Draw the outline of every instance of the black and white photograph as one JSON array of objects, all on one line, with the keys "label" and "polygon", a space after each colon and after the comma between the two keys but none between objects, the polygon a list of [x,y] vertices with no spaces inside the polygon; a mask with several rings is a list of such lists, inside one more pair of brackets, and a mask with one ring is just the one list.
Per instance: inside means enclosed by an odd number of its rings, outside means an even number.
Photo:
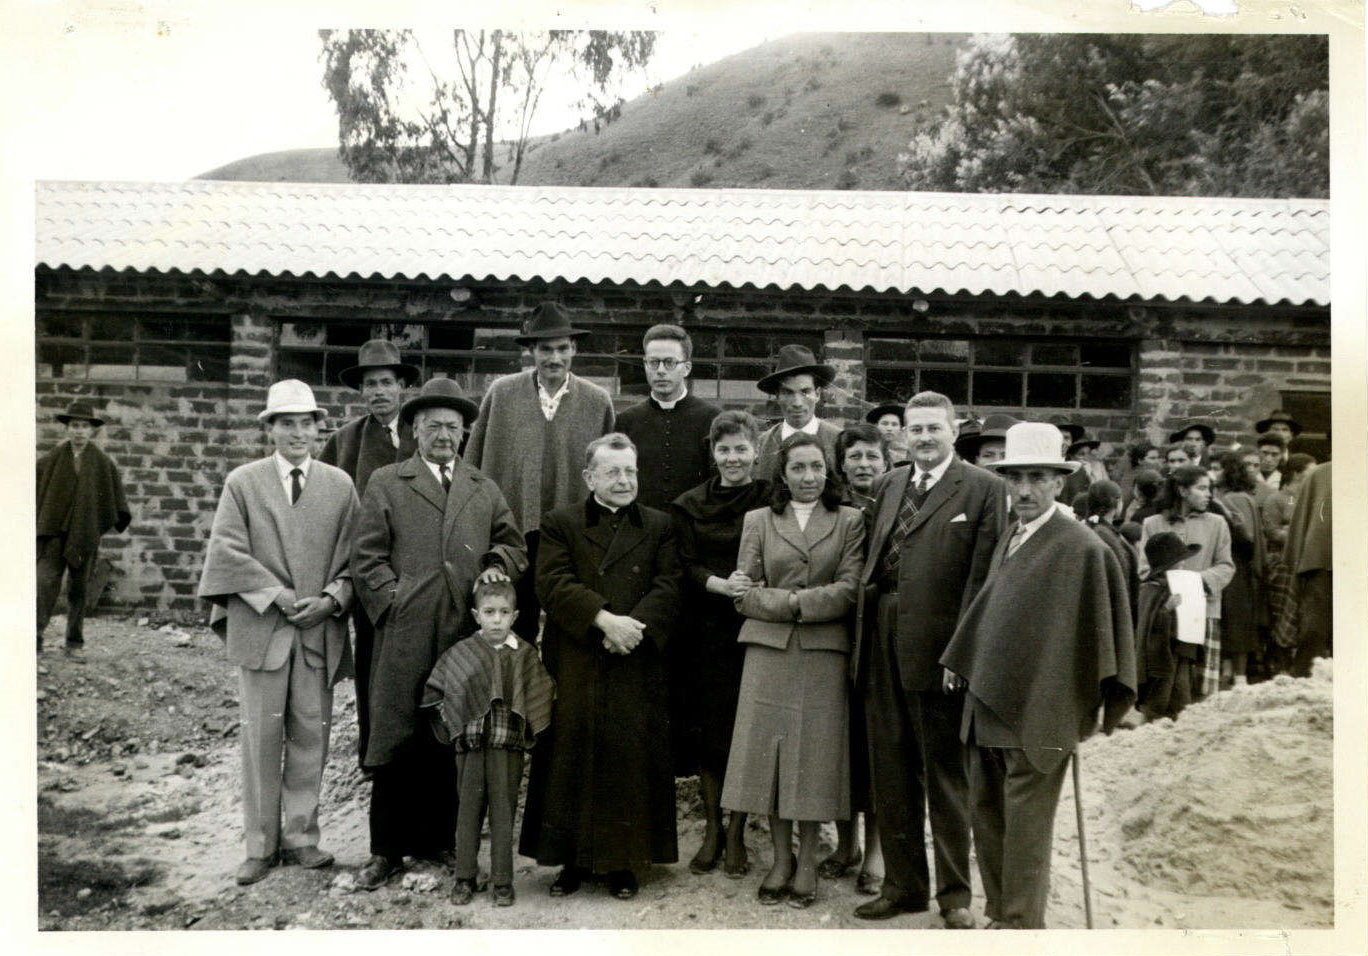
[{"label": "black and white photograph", "polygon": [[[777,941],[1038,952],[1055,929],[1082,951],[1351,952],[1368,945],[1364,884],[1364,387],[1363,4],[1128,0],[1074,16],[1037,1],[871,18],[747,3],[734,10],[391,10],[388,23],[347,5],[268,12],[60,0],[19,5],[6,151],[13,235],[5,339],[19,373],[9,431],[36,468],[36,496],[9,484],[18,576],[6,591],[11,722],[9,932],[27,949],[130,944],[198,948],[225,931],[276,930],[310,947],[404,930],[675,931],[617,936],[622,945],[716,946],[696,930],[844,930]],[[37,612],[34,657],[19,633],[29,607]],[[487,939],[516,948],[547,944],[514,932]]]}]

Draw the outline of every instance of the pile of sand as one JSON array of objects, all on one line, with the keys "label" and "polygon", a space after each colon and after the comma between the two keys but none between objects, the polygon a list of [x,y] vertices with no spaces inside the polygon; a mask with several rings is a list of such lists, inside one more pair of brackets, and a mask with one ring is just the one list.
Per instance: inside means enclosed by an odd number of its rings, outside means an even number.
[{"label": "pile of sand", "polygon": [[1320,661],[1308,680],[1282,676],[1263,684],[1231,690],[1186,710],[1176,723],[1167,719],[1114,735],[1098,749],[1087,770],[1099,776],[1110,796],[1108,811],[1120,817],[1125,867],[1142,883],[1182,893],[1276,900],[1307,909],[1333,906],[1332,687],[1330,661]]}]

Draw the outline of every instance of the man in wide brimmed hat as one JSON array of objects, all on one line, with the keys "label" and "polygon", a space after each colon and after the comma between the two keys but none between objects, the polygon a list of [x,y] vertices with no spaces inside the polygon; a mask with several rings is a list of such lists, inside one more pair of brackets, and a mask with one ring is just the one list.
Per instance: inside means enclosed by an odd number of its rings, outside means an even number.
[{"label": "man in wide brimmed hat", "polygon": [[1170,443],[1181,443],[1187,452],[1192,464],[1205,468],[1210,467],[1210,449],[1215,439],[1214,430],[1204,422],[1194,420],[1187,422],[1170,434],[1169,439]]},{"label": "man in wide brimmed hat", "polygon": [[828,474],[835,474],[836,443],[842,429],[816,417],[816,408],[821,399],[821,390],[835,381],[835,368],[830,365],[818,363],[811,350],[802,345],[790,344],[781,347],[776,360],[776,370],[756,382],[759,390],[771,395],[783,414],[782,420],[761,434],[757,443],[756,476],[770,480],[778,458],[779,447],[783,440],[799,431],[815,436],[824,451]]},{"label": "man in wide brimmed hat", "polygon": [[[526,538],[529,563],[535,567],[541,515],[579,500],[583,450],[589,442],[613,430],[615,417],[611,398],[604,389],[570,372],[579,340],[590,333],[573,325],[570,314],[556,302],[545,302],[533,310],[515,341],[532,355],[534,367],[496,379],[485,394],[465,452],[469,463],[491,478],[504,493]],[[528,641],[536,642],[540,610],[531,574],[518,583],[516,633]]]},{"label": "man in wide brimmed hat", "polygon": [[[385,339],[371,339],[360,347],[356,364],[341,371],[337,377],[343,385],[360,392],[368,410],[366,414],[341,426],[327,439],[319,456],[320,461],[342,468],[353,480],[358,497],[363,496],[371,474],[380,467],[410,458],[416,448],[411,426],[400,422],[399,413],[404,389],[419,383],[420,371],[416,366],[402,362],[397,346]],[[358,755],[363,768],[365,764],[365,744],[368,737],[367,708],[368,677],[375,631],[361,603],[356,601],[352,611],[355,638],[354,651],[356,672],[360,677],[356,683],[356,701],[358,720]]]},{"label": "man in wide brimmed hat", "polygon": [[132,521],[119,473],[111,458],[91,442],[94,432],[104,424],[86,401],[74,401],[56,420],[65,426],[66,439],[37,461],[36,526],[37,581],[37,651],[42,651],[43,635],[60,591],[64,574],[67,578],[67,617],[65,653],[75,661],[84,661],[83,618],[87,601],[87,588],[97,556],[100,538],[109,530],[123,531]]},{"label": "man in wide brimmed hat", "polygon": [[413,428],[418,450],[404,461],[379,468],[372,474],[362,501],[351,558],[358,598],[377,631],[368,684],[365,765],[373,774],[369,817],[371,858],[357,875],[358,886],[373,891],[400,869],[406,856],[452,863],[457,795],[454,763],[449,750],[439,745],[418,709],[424,685],[438,658],[460,638],[474,631],[468,600],[476,580],[518,579],[527,567],[526,550],[514,515],[497,485],[459,457],[462,435],[474,424],[479,410],[453,379],[435,378],[400,408],[400,424]]},{"label": "man in wide brimmed hat", "polygon": [[334,862],[331,854],[319,849],[318,803],[330,732],[333,686],[353,673],[345,616],[353,595],[349,560],[357,500],[351,478],[341,470],[311,457],[323,414],[308,384],[286,379],[270,386],[265,409],[258,416],[274,449],[269,456],[234,469],[228,475],[215,513],[197,594],[213,603],[210,625],[225,638],[228,659],[239,667],[244,824],[247,858],[236,871],[236,882],[246,885],[262,879],[277,862],[318,869]]},{"label": "man in wide brimmed hat", "polygon": [[1271,412],[1268,416],[1255,424],[1255,432],[1261,435],[1267,433],[1280,436],[1290,445],[1293,439],[1302,433],[1303,427],[1295,418],[1284,410],[1279,409]]},{"label": "man in wide brimmed hat", "polygon": [[1005,413],[993,413],[988,415],[972,429],[967,424],[961,427],[955,443],[955,452],[965,461],[983,467],[1001,459],[1005,445],[1006,430],[1019,421],[1016,417]]},{"label": "man in wide brimmed hat", "polygon": [[1043,928],[1048,889],[1053,820],[1069,754],[1096,728],[1099,709],[1104,709],[1102,729],[1109,733],[1129,709],[1135,697],[1135,665],[1130,608],[1122,569],[1113,551],[1084,524],[1065,517],[1055,499],[1066,476],[1080,467],[1064,459],[1062,433],[1051,424],[1022,422],[1007,430],[1004,458],[990,467],[1006,480],[1017,519],[995,548],[988,578],[962,617],[939,663],[954,675],[950,682],[966,690],[960,737],[968,745],[972,823],[990,928]]},{"label": "man in wide brimmed hat", "polygon": [[889,451],[889,469],[896,467],[910,461],[910,453],[907,447],[906,437],[903,433],[903,405],[899,403],[886,403],[875,406],[865,414],[865,421],[876,426],[887,443]]}]

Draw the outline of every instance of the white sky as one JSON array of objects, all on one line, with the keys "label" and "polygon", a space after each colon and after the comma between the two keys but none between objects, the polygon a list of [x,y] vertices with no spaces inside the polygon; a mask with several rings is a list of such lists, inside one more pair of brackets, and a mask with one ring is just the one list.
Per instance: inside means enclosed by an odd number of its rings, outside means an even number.
[{"label": "white sky", "polygon": [[[320,44],[316,28],[301,26],[265,30],[237,39],[210,25],[152,19],[82,22],[68,18],[60,26],[55,22],[37,39],[47,54],[26,65],[16,82],[40,93],[10,105],[28,113],[20,124],[28,130],[24,148],[36,179],[186,179],[245,156],[277,150],[336,146],[336,113],[321,83]],[[751,32],[693,34],[682,32],[662,33],[648,75],[624,93],[629,100],[649,84],[674,78],[698,63],[708,62],[765,41],[770,36]],[[548,93],[535,131],[552,132],[577,122],[577,115],[556,107]],[[106,64],[104,69],[90,70],[90,63]]]}]

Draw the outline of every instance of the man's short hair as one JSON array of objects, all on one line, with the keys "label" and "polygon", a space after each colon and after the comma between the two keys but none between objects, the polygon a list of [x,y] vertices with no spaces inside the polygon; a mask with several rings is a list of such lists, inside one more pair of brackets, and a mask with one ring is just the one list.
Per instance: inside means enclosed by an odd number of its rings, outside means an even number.
[{"label": "man's short hair", "polygon": [[953,404],[948,397],[940,393],[932,391],[922,391],[912,396],[907,402],[905,411],[914,408],[941,408],[944,412],[953,429],[956,420],[955,411]]},{"label": "man's short hair", "polygon": [[586,446],[585,465],[585,470],[592,470],[594,466],[594,461],[597,451],[601,448],[608,448],[614,450],[621,450],[630,449],[635,453],[637,449],[634,443],[626,434],[619,432],[613,432],[593,440]]},{"label": "man's short hair", "polygon": [[643,351],[650,342],[658,340],[671,340],[680,343],[684,361],[691,361],[692,349],[692,343],[688,332],[680,326],[672,324],[658,324],[648,328],[643,337]]},{"label": "man's short hair", "polygon": [[1287,441],[1280,435],[1266,432],[1258,436],[1254,444],[1256,447],[1267,446],[1275,446],[1282,451],[1286,451],[1288,446]]},{"label": "man's short hair", "polygon": [[472,592],[472,606],[476,608],[489,599],[498,597],[506,599],[510,607],[517,608],[516,588],[510,580],[504,579],[498,579],[490,582],[477,581]]}]

